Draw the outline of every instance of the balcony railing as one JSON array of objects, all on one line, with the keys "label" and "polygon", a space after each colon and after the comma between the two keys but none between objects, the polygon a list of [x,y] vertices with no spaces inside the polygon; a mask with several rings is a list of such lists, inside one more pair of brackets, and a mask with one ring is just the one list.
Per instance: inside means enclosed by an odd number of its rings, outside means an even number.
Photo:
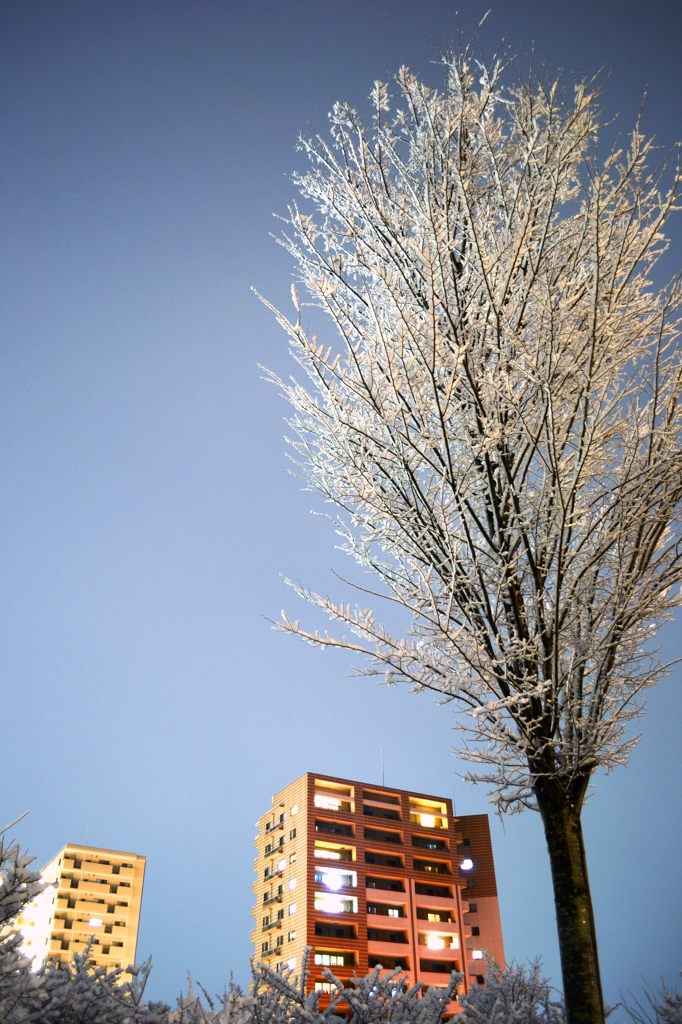
[{"label": "balcony railing", "polygon": [[263,900],[263,905],[266,906],[278,902],[282,902],[283,896],[282,894],[275,894]]}]

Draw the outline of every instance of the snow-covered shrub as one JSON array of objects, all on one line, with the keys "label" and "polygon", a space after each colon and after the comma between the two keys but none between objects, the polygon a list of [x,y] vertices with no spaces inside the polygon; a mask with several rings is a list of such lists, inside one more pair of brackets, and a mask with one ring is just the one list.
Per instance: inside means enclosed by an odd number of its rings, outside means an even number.
[{"label": "snow-covered shrub", "polygon": [[528,967],[511,965],[504,971],[492,960],[487,958],[486,985],[477,987],[459,999],[463,1011],[454,1018],[460,1024],[565,1024],[565,1014],[563,1004],[552,998],[552,989],[548,980],[541,976],[539,962],[535,961]]}]

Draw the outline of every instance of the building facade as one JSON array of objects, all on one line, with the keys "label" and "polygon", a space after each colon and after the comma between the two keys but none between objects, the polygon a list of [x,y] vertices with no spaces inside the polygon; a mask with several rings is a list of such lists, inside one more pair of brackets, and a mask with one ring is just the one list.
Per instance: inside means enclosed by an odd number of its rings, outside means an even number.
[{"label": "building facade", "polygon": [[313,948],[307,987],[325,993],[331,989],[322,972],[326,966],[343,979],[366,973],[380,963],[385,969],[400,967],[409,982],[445,987],[452,969],[465,973],[464,988],[484,983],[484,950],[503,964],[504,951],[487,814],[454,818],[450,799],[307,773],[273,796],[272,806],[258,821],[253,943],[255,957],[278,969],[299,969],[305,945]]},{"label": "building facade", "polygon": [[45,867],[41,873],[48,886],[25,910],[19,922],[24,938],[22,952],[32,959],[36,970],[48,958],[66,962],[70,961],[74,952],[82,953],[89,938],[93,940],[88,961],[94,966],[125,967],[135,962],[146,858],[136,854],[68,843]]}]

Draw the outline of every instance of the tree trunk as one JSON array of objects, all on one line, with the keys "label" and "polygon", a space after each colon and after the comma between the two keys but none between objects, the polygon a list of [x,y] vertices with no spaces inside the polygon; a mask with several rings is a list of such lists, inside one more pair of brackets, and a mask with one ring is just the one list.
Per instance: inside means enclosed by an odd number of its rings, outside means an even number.
[{"label": "tree trunk", "polygon": [[605,1018],[598,959],[597,945],[580,816],[589,777],[580,781],[571,793],[567,794],[554,779],[544,778],[537,779],[535,792],[544,827],[551,867],[566,1010],[568,1024],[604,1024]]}]

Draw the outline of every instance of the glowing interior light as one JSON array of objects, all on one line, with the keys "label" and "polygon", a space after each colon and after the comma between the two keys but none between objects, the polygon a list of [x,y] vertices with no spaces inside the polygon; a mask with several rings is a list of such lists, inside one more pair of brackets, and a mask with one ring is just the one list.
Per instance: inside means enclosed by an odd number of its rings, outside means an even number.
[{"label": "glowing interior light", "polygon": [[341,854],[338,852],[330,850],[318,849],[315,852],[315,856],[319,858],[337,860],[341,860]]},{"label": "glowing interior light", "polygon": [[431,828],[435,827],[436,821],[435,816],[428,814],[420,814],[420,822],[423,827],[427,827]]},{"label": "glowing interior light", "polygon": [[473,950],[472,953],[472,959],[477,960],[483,959],[483,952],[480,950]]},{"label": "glowing interior light", "polygon": [[436,935],[429,935],[427,941],[427,947],[430,949],[441,949],[445,948],[445,943],[444,939]]},{"label": "glowing interior light", "polygon": [[345,909],[343,900],[339,897],[328,896],[317,897],[315,901],[315,909],[334,914],[344,912]]},{"label": "glowing interior light", "polygon": [[89,919],[89,925],[93,927],[101,927],[102,925],[102,920],[94,917]]},{"label": "glowing interior light", "polygon": [[314,800],[314,806],[319,808],[331,810],[339,810],[341,805],[341,801],[335,798],[321,795],[315,795]]},{"label": "glowing interior light", "polygon": [[329,888],[336,891],[343,887],[343,876],[337,872],[331,871],[329,872],[325,872],[324,879],[324,884]]},{"label": "glowing interior light", "polygon": [[460,869],[464,871],[469,871],[474,867],[473,861],[469,858],[465,858],[460,865]]}]

